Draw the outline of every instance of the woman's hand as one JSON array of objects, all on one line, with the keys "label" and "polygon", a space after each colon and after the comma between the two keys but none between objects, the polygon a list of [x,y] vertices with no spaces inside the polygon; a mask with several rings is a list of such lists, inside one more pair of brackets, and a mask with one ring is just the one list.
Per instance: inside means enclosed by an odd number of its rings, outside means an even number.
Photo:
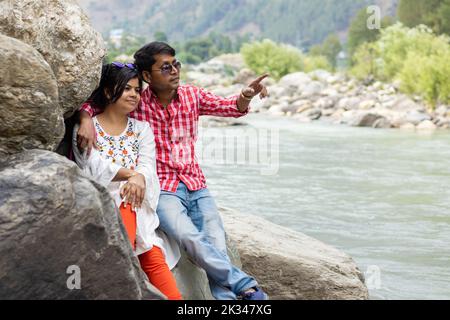
[{"label": "woman's hand", "polygon": [[146,184],[144,175],[140,173],[136,173],[128,179],[128,182],[121,187],[120,194],[121,198],[125,200],[125,204],[130,203],[133,209],[140,208],[144,199],[145,195]]}]

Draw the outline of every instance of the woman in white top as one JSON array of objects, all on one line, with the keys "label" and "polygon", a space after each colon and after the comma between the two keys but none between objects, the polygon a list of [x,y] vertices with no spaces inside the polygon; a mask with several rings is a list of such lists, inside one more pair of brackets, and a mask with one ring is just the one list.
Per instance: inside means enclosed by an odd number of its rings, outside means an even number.
[{"label": "woman in white top", "polygon": [[105,186],[109,191],[116,204],[120,209],[121,217],[131,243],[150,282],[170,299],[181,299],[181,295],[177,287],[173,275],[170,271],[178,262],[180,254],[177,244],[158,229],[159,221],[156,212],[160,191],[159,179],[156,172],[155,145],[153,133],[148,123],[127,117],[138,106],[142,82],[138,78],[138,74],[133,64],[124,64],[117,62],[103,66],[101,80],[99,86],[92,94],[88,101],[105,111],[93,118],[97,139],[97,148],[92,150],[91,154],[87,154],[87,150],[79,149],[76,141],[78,126],[75,127],[72,142],[75,159],[81,169],[95,181]]}]

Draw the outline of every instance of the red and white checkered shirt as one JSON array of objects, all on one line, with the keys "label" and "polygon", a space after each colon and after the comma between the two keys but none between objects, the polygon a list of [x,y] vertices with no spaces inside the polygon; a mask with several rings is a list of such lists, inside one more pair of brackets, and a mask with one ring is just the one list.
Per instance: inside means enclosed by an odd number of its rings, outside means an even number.
[{"label": "red and white checkered shirt", "polygon": [[[198,121],[200,115],[208,115],[224,117],[240,117],[249,113],[249,108],[244,112],[239,111],[237,105],[237,96],[226,98],[220,97],[195,86],[183,85],[178,88],[176,97],[165,109],[148,86],[142,93],[140,104],[134,112],[130,113],[130,117],[143,121],[147,121],[153,129],[155,138],[157,170],[162,190],[175,192],[181,179],[191,191],[206,188],[206,180],[203,173],[198,164],[195,154],[195,145],[198,134]],[[92,117],[102,111],[86,101],[80,109],[89,113]]]}]

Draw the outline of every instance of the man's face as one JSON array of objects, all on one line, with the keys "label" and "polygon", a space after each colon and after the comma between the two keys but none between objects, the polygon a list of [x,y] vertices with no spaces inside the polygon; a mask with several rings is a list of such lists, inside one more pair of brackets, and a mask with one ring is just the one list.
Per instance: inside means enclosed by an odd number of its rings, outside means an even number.
[{"label": "man's face", "polygon": [[179,87],[180,71],[180,66],[181,66],[175,57],[170,55],[164,54],[159,54],[154,56],[156,61],[153,65],[150,71],[144,71],[144,79],[149,82],[152,88],[159,90],[175,90]]}]

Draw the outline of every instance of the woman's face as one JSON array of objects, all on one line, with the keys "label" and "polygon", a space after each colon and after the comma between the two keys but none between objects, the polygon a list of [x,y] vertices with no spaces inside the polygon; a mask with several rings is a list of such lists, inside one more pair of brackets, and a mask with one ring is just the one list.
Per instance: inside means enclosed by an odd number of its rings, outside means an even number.
[{"label": "woman's face", "polygon": [[141,87],[140,89],[138,78],[132,78],[127,84],[121,97],[117,100],[115,104],[117,109],[127,114],[133,111],[137,108],[140,99],[140,95]]}]

